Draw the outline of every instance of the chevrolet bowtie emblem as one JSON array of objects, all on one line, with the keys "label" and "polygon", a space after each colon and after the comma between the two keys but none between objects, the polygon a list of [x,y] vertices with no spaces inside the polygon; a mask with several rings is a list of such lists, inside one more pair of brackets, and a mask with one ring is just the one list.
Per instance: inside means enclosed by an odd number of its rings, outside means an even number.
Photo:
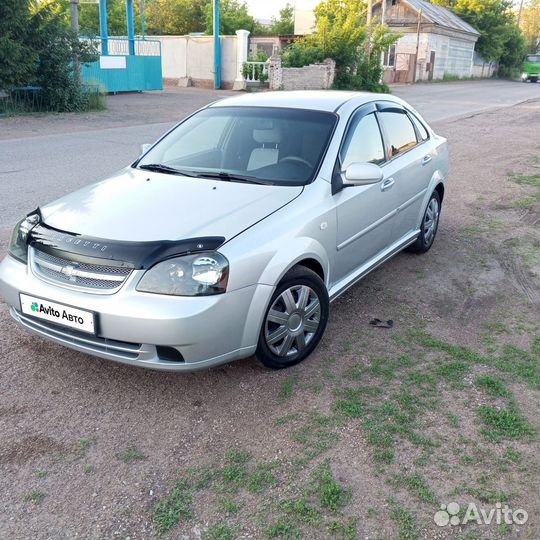
[{"label": "chevrolet bowtie emblem", "polygon": [[62,274],[71,279],[71,278],[75,277],[76,271],[76,267],[72,265],[67,265],[63,267],[62,266],[61,272]]}]

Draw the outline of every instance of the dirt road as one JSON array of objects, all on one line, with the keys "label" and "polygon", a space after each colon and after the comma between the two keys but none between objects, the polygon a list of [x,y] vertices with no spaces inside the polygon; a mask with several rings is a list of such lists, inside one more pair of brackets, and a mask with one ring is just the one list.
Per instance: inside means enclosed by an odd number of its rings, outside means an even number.
[{"label": "dirt road", "polygon": [[[0,539],[150,539],[160,537],[179,539],[285,538],[291,539],[540,538],[538,487],[540,464],[538,452],[539,417],[540,291],[539,102],[532,102],[434,126],[451,143],[452,171],[438,237],[432,250],[424,256],[401,254],[363,280],[332,305],[330,324],[322,344],[308,361],[288,371],[268,372],[251,359],[202,373],[174,375],[132,369],[85,356],[25,334],[10,321],[5,304],[0,304]],[[460,504],[461,523],[470,502],[488,511],[498,503],[529,513],[526,522],[518,512],[513,524],[436,525],[433,514],[452,502]],[[393,330],[370,327],[370,317],[393,318]]]}]

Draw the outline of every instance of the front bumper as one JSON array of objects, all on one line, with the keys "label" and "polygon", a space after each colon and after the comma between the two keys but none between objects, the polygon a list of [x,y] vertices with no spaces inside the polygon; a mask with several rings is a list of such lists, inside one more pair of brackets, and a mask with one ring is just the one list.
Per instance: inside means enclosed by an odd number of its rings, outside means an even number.
[{"label": "front bumper", "polygon": [[[10,307],[11,316],[27,330],[73,349],[110,360],[164,371],[191,371],[210,367],[252,355],[255,351],[264,310],[273,288],[266,285],[254,285],[219,295],[203,297],[177,297],[137,292],[135,287],[142,273],[134,272],[116,294],[101,295],[73,290],[47,283],[35,277],[27,266],[8,256],[0,264],[0,294]],[[20,313],[20,292],[95,312],[98,319],[97,336],[83,334]],[[169,360],[158,354],[162,347],[175,348],[181,355],[182,361]]]}]

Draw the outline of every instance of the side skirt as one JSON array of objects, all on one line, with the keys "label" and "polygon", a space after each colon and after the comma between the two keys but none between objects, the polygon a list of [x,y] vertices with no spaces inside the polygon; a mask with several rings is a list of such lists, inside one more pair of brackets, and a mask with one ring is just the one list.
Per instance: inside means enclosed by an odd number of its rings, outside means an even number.
[{"label": "side skirt", "polygon": [[329,292],[329,297],[331,302],[337,298],[373,270],[394,256],[416,240],[420,233],[420,230],[415,230],[393,244],[347,276],[332,286]]}]

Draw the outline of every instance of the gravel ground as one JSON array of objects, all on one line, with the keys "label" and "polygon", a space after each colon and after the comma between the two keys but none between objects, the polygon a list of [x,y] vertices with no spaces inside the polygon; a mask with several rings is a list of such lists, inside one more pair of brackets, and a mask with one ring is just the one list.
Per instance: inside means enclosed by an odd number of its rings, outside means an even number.
[{"label": "gravel ground", "polygon": [[[266,371],[253,358],[201,373],[178,375],[131,369],[77,353],[23,333],[10,319],[5,304],[0,305],[0,539],[153,539],[160,535],[174,539],[281,538],[539,538],[538,377],[538,343],[532,340],[540,334],[540,252],[538,176],[540,110],[538,101],[434,125],[451,143],[452,170],[438,237],[432,250],[424,256],[400,254],[333,303],[329,327],[320,348],[305,363],[287,371]],[[530,519],[522,526],[478,525],[436,527],[432,514],[452,500],[494,507],[496,500],[527,511]],[[520,425],[496,438],[498,425],[487,423],[483,432],[480,411],[490,407],[519,411]],[[384,432],[393,442],[385,446],[376,438],[385,426],[375,405],[395,402],[407,419],[398,430]],[[395,319],[392,331],[368,326],[371,317]],[[497,377],[503,386],[497,390],[480,384],[487,376]],[[334,483],[324,482],[323,470],[329,470]],[[303,500],[307,506],[291,505],[285,501]],[[8,237],[3,233],[0,248],[4,249]]]}]

